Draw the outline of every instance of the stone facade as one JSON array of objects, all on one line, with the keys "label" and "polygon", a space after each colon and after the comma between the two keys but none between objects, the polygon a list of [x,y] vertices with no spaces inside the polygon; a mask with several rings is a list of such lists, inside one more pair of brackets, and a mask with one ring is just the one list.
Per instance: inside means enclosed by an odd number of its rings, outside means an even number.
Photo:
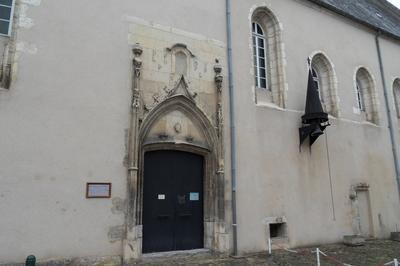
[{"label": "stone facade", "polygon": [[[169,0],[166,4],[156,0],[122,2],[113,6],[107,1],[49,1],[17,0],[13,34],[1,41],[6,43],[0,82],[0,125],[2,136],[0,143],[0,210],[4,218],[0,220],[0,263],[22,262],[28,254],[35,254],[39,261],[68,260],[72,258],[105,257],[129,262],[142,256],[143,166],[145,152],[157,150],[180,150],[204,156],[204,248],[220,253],[232,253],[237,240],[238,254],[267,250],[268,237],[275,244],[293,247],[342,241],[343,235],[363,235],[367,237],[388,238],[400,219],[399,196],[386,111],[390,108],[395,129],[400,129],[396,111],[397,101],[395,97],[400,77],[400,41],[391,37],[379,36],[390,105],[386,106],[375,40],[375,31],[305,0],[266,0],[232,1],[232,76],[228,76],[227,42],[224,1]],[[325,110],[329,113],[331,125],[312,147],[299,152],[298,133],[306,97],[308,56],[319,73]],[[265,27],[269,62],[269,90],[257,88],[254,83],[253,51],[251,26],[254,21]],[[112,182],[111,199],[86,199],[86,182]],[[363,113],[357,107],[356,83],[359,72],[365,91],[366,109]],[[229,85],[233,87],[234,125],[230,124]],[[231,143],[236,143],[236,165],[231,165]],[[232,204],[235,204],[237,221],[233,224]],[[236,183],[232,185],[232,169],[236,170]],[[395,143],[399,143],[399,130],[395,130]],[[232,203],[232,188],[236,193],[236,202]],[[231,142],[231,130],[235,130],[236,138]]]},{"label": "stone facade", "polygon": [[134,44],[132,106],[132,118],[129,138],[128,173],[128,197],[127,236],[124,246],[124,259],[128,260],[140,257],[141,253],[141,245],[142,225],[141,216],[142,210],[143,158],[146,151],[165,149],[174,150],[181,150],[199,154],[205,157],[205,172],[204,247],[221,252],[229,251],[227,228],[225,221],[225,209],[229,208],[225,201],[225,189],[222,100],[223,80],[221,61],[225,62],[224,45],[213,40],[202,40],[184,33],[167,32],[164,28],[132,23],[130,27],[129,40],[139,42]]}]

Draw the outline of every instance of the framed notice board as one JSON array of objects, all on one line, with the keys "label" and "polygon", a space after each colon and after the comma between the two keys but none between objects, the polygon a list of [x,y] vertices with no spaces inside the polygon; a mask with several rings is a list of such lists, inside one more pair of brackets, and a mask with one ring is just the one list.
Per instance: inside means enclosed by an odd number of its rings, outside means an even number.
[{"label": "framed notice board", "polygon": [[107,183],[94,182],[90,183],[87,183],[86,186],[86,198],[110,198],[111,196],[111,183]]}]

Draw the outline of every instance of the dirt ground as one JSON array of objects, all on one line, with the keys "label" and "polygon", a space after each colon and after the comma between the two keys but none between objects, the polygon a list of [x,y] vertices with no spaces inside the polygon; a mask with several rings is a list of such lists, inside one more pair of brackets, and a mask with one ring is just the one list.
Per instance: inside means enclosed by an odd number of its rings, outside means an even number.
[{"label": "dirt ground", "polygon": [[[306,248],[296,249],[292,252],[285,250],[274,250],[272,255],[268,257],[265,253],[254,254],[237,258],[229,257],[223,257],[207,253],[183,255],[174,255],[167,258],[160,258],[154,257],[144,258],[133,265],[224,265],[228,266],[235,265],[268,265],[272,266],[281,265],[316,265],[316,254],[311,252],[317,247]],[[398,258],[400,263],[400,242],[385,240],[372,240],[366,242],[364,246],[353,247],[349,247],[342,244],[338,244],[319,246],[320,250],[324,252],[328,257],[321,255],[321,265],[346,265],[363,266],[367,265],[376,266],[383,266],[384,264],[394,260],[394,258]]]}]

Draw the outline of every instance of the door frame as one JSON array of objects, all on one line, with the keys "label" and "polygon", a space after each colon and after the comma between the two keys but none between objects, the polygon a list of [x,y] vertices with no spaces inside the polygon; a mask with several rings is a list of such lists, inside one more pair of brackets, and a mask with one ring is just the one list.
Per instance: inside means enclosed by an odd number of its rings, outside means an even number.
[{"label": "door frame", "polygon": [[[374,233],[372,216],[372,212],[370,196],[369,189],[358,189],[357,191],[356,189],[357,205],[357,211],[358,227],[359,233],[363,236],[367,238],[372,238],[374,237]],[[364,206],[364,211],[366,211],[367,220],[363,220],[364,217],[361,217],[361,210]],[[366,222],[368,225],[368,232],[364,229],[362,225],[364,224],[364,226]],[[364,200],[366,201],[362,201],[360,195],[363,194],[364,196]]]},{"label": "door frame", "polygon": [[[204,198],[203,206],[204,232],[204,248],[221,253],[228,253],[230,249],[230,224],[229,213],[226,212],[230,205],[230,201],[225,199],[226,190],[230,190],[226,186],[224,169],[223,148],[223,139],[217,133],[215,127],[208,117],[196,104],[193,100],[183,95],[175,95],[166,99],[155,107],[140,121],[137,134],[130,136],[133,147],[135,157],[133,166],[127,169],[135,173],[128,178],[128,191],[126,225],[126,234],[123,245],[124,253],[124,260],[128,262],[130,258],[138,258],[142,256],[142,241],[143,179],[144,153],[153,150],[178,150],[193,153],[203,156],[204,160],[203,192]],[[196,127],[204,138],[204,142],[200,144],[189,140],[185,141],[176,141],[172,138],[148,138],[148,134],[159,119],[174,111],[178,111],[184,114]]]}]

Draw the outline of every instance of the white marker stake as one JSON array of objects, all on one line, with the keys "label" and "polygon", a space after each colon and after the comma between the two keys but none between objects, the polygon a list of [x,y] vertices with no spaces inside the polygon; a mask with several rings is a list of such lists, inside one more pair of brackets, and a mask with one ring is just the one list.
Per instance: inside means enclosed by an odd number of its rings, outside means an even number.
[{"label": "white marker stake", "polygon": [[317,259],[317,265],[320,266],[320,259],[319,252],[320,254],[319,248],[316,249]]},{"label": "white marker stake", "polygon": [[269,237],[268,241],[268,245],[269,255],[273,254],[272,253],[271,246],[271,240]]},{"label": "white marker stake", "polygon": [[399,266],[398,260],[396,259],[394,259],[394,266]]}]

